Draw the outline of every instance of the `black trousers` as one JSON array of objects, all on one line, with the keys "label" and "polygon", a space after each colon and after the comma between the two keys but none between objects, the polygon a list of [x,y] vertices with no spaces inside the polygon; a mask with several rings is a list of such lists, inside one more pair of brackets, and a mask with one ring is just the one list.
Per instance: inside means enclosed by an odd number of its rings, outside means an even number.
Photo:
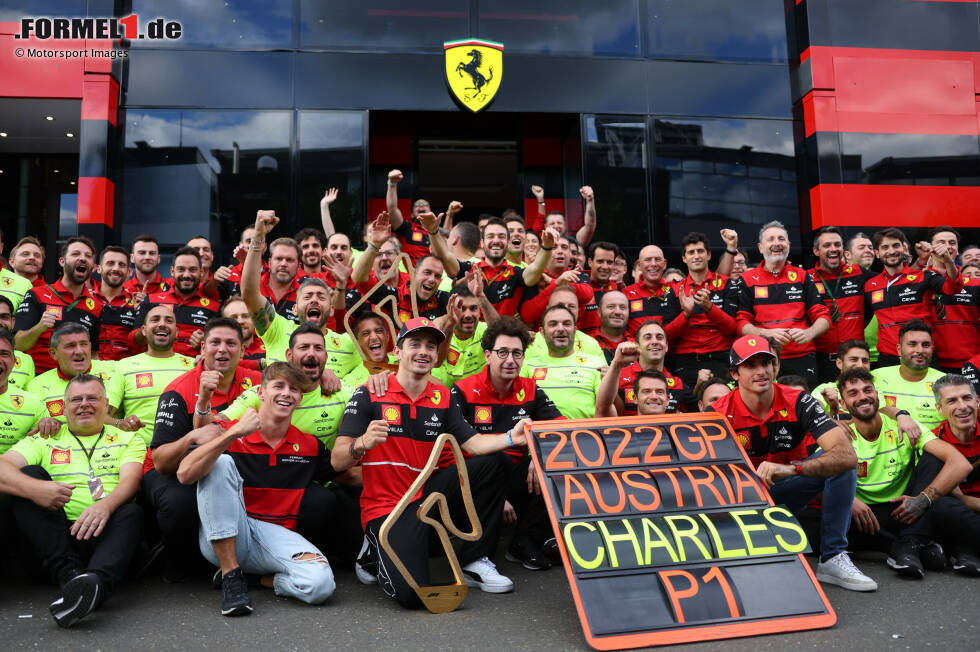
[{"label": "black trousers", "polygon": [[[816,356],[818,384],[835,381],[840,373],[840,371],[836,365],[837,353],[828,353],[816,352]],[[810,387],[811,390],[815,389],[815,385]]]},{"label": "black trousers", "polygon": [[[14,498],[12,502],[13,519],[20,533],[26,540],[45,571],[53,580],[63,583],[71,571],[78,569],[98,573],[108,594],[122,577],[138,548],[142,523],[142,510],[138,505],[130,503],[117,507],[100,535],[86,541],[80,541],[70,534],[71,523],[63,510],[48,510],[25,498]],[[27,466],[21,470],[32,477],[43,480],[51,480],[50,475],[40,466]],[[86,491],[84,487],[75,491]]]},{"label": "black trousers", "polygon": [[[512,465],[508,481],[507,500],[514,507],[517,517],[513,538],[514,542],[525,537],[538,546],[547,539],[554,536],[544,499],[541,495],[528,491],[526,482],[528,469],[531,458],[526,455],[517,463]],[[497,545],[493,544],[490,549],[495,550]]]},{"label": "black trousers", "polygon": [[141,483],[141,502],[154,517],[170,563],[198,563],[202,560],[198,544],[198,534],[200,526],[197,504],[196,485],[184,485],[179,482],[175,474],[165,475],[158,473],[154,468],[143,475]]},{"label": "black trousers", "polygon": [[298,533],[327,555],[334,558],[344,568],[351,568],[362,543],[363,534],[361,529],[358,504],[345,492],[344,488],[334,483],[328,486],[314,483],[307,487],[299,506],[297,528]]},{"label": "black trousers", "polygon": [[[412,503],[394,524],[389,534],[389,541],[403,564],[420,586],[429,583],[428,560],[431,542],[439,541],[434,531],[418,518],[417,510],[422,501],[431,493],[440,492],[446,495],[454,523],[463,531],[469,528],[460,490],[459,477],[455,465],[435,472],[424,486],[422,498]],[[456,551],[460,564],[465,565],[481,557],[493,555],[492,543],[499,541],[503,505],[507,487],[507,480],[512,464],[504,453],[469,458],[466,463],[475,508],[483,528],[483,536],[476,542],[463,541]],[[380,517],[368,522],[365,534],[378,559],[378,582],[387,595],[407,608],[422,608],[422,603],[386,552],[379,546],[379,531],[386,517]],[[439,518],[434,507],[432,516]]]},{"label": "black trousers", "polygon": [[679,354],[674,357],[673,373],[682,379],[685,387],[693,390],[697,382],[699,370],[703,368],[708,369],[716,376],[725,381],[730,380],[729,371],[729,350],[698,354]]},{"label": "black trousers", "polygon": [[818,383],[816,356],[813,353],[802,356],[793,358],[780,358],[779,376],[792,375],[799,375],[805,379],[809,389],[813,389]]}]

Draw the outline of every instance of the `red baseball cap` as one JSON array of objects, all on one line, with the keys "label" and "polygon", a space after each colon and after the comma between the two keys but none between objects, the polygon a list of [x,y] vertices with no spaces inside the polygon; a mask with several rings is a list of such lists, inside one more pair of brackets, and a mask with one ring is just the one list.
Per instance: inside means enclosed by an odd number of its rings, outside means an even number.
[{"label": "red baseball cap", "polygon": [[772,351],[770,343],[765,337],[758,335],[743,335],[734,342],[730,351],[730,365],[734,367],[741,364],[751,357],[756,355],[763,354],[771,356],[774,360],[778,360],[777,355]]},{"label": "red baseball cap", "polygon": [[416,317],[405,322],[400,330],[396,339],[396,344],[400,345],[403,340],[410,335],[422,331],[426,331],[431,333],[436,339],[437,343],[442,343],[446,338],[445,333],[437,327],[433,321],[425,317]]}]

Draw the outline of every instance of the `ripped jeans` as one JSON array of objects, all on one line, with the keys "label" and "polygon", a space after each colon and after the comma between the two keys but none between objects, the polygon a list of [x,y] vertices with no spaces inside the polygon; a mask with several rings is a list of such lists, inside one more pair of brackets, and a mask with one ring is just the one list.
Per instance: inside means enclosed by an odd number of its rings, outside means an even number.
[{"label": "ripped jeans", "polygon": [[246,511],[242,490],[243,480],[232,458],[227,455],[220,455],[210,473],[199,481],[197,487],[197,499],[201,525],[199,539],[201,552],[212,564],[219,565],[211,541],[235,537],[237,561],[245,573],[261,575],[274,574],[274,588],[277,595],[296,598],[311,604],[322,603],[334,593],[335,585],[333,573],[325,557],[318,549],[297,533],[281,526],[249,517]]}]

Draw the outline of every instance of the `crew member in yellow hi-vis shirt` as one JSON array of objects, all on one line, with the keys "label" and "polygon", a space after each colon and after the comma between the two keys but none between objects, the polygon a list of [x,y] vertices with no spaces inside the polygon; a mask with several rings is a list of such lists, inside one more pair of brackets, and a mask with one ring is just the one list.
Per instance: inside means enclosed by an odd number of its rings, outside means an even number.
[{"label": "crew member in yellow hi-vis shirt", "polygon": [[466,275],[466,285],[461,285],[456,288],[449,302],[447,314],[436,320],[437,325],[443,332],[452,334],[442,346],[446,348],[445,361],[431,373],[450,389],[458,381],[481,371],[487,364],[482,342],[482,337],[488,326],[497,321],[499,315],[484,293],[483,279],[475,269]]},{"label": "crew member in yellow hi-vis shirt", "polygon": [[[0,421],[0,453],[6,452],[11,446],[23,438],[37,426],[41,420],[48,416],[47,410],[37,397],[13,385],[9,380],[14,366],[14,346],[12,333],[5,328],[0,327],[0,413],[3,417]],[[59,426],[52,423],[46,431],[48,433],[53,432]],[[4,523],[4,515],[0,513],[0,532]],[[0,504],[0,512],[6,508]],[[48,421],[55,421],[48,417]]]},{"label": "crew member in yellow hi-vis shirt", "polygon": [[[15,360],[9,376],[8,381],[11,385],[24,389],[35,376],[35,366],[32,358],[28,353],[21,351],[15,351]],[[0,327],[13,333],[14,317],[14,311],[12,303],[6,296],[0,295]]]},{"label": "crew member in yellow hi-vis shirt", "polygon": [[64,396],[67,422],[52,437],[32,436],[21,440],[0,457],[0,492],[14,496],[11,507],[14,525],[40,559],[44,569],[60,586],[62,595],[49,606],[57,625],[69,627],[98,607],[122,577],[138,547],[142,520],[142,509],[131,502],[138,490],[146,448],[141,438],[135,432],[124,432],[105,423],[108,405],[102,380],[83,372],[70,380]]}]

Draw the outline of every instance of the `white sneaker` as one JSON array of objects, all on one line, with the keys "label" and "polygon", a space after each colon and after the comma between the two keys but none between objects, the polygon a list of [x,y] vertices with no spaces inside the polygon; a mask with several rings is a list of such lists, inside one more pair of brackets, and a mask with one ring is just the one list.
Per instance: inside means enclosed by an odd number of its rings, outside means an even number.
[{"label": "white sneaker", "polygon": [[837,585],[848,590],[859,591],[876,591],[878,587],[876,582],[862,573],[853,563],[846,552],[842,552],[827,560],[817,564],[816,577],[820,582]]},{"label": "white sneaker", "polygon": [[483,592],[498,593],[503,593],[512,591],[514,587],[513,581],[499,573],[495,564],[485,556],[468,564],[462,568],[467,584],[472,587],[479,587]]},{"label": "white sneaker", "polygon": [[355,562],[355,574],[358,580],[363,584],[369,585],[377,583],[377,563],[366,535]]}]

